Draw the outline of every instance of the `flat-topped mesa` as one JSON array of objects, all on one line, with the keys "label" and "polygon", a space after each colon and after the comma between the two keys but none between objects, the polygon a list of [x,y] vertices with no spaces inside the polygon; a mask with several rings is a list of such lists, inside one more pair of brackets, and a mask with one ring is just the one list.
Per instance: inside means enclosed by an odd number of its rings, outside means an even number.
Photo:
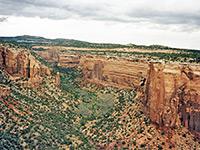
[{"label": "flat-topped mesa", "polygon": [[182,124],[190,130],[197,131],[195,132],[200,132],[200,75],[199,77],[200,70],[196,69],[192,70],[191,68],[179,66],[174,67],[160,64],[158,65],[149,64],[149,67],[147,75],[147,79],[144,92],[145,98],[144,105],[145,111],[149,116],[152,122],[156,123],[160,125],[171,127],[176,127]]},{"label": "flat-topped mesa", "polygon": [[45,66],[43,65],[30,54],[30,52],[19,49],[9,49],[4,47],[0,47],[0,67],[5,69],[4,70],[11,76],[14,77],[23,77],[28,78],[28,81],[22,85],[26,86],[30,86],[39,85],[42,81],[41,73],[46,74],[44,75],[49,76],[51,75],[49,69]]}]

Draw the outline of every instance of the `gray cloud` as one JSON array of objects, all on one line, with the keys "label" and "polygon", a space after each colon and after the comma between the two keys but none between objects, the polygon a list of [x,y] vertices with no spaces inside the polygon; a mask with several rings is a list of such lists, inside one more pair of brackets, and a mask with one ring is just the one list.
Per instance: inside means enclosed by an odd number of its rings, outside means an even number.
[{"label": "gray cloud", "polygon": [[11,16],[20,16],[33,17],[38,16],[42,18],[59,19],[77,18],[97,20],[106,21],[138,23],[143,22],[149,22],[151,23],[169,25],[174,24],[191,25],[200,28],[200,5],[197,0],[190,0],[189,2],[186,0],[169,0],[166,2],[162,2],[159,0],[140,0],[140,2],[133,0],[109,0],[111,1],[103,0],[92,0],[94,1],[86,0],[84,2],[81,0],[68,0],[66,3],[62,0],[48,0],[44,1],[38,0],[0,0],[0,15]]},{"label": "gray cloud", "polygon": [[133,19],[139,18],[144,21],[149,21],[154,23],[163,24],[193,24],[200,25],[200,15],[198,14],[190,14],[186,12],[183,13],[179,12],[162,11],[148,10],[144,10],[140,9],[142,10],[134,10],[133,12],[129,13],[128,14],[129,17]]},{"label": "gray cloud", "polygon": [[7,20],[7,17],[0,17],[0,22],[3,22]]}]

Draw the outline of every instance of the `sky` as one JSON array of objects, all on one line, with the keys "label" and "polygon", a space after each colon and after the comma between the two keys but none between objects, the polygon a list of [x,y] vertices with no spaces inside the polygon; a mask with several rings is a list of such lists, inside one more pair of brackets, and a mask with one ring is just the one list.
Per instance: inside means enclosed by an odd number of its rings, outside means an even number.
[{"label": "sky", "polygon": [[130,44],[129,43],[144,45],[151,45],[156,44],[180,48],[200,49],[200,4],[199,0],[0,0],[0,36],[9,36],[26,35],[41,36],[47,38],[61,38],[81,40],[90,42]]}]

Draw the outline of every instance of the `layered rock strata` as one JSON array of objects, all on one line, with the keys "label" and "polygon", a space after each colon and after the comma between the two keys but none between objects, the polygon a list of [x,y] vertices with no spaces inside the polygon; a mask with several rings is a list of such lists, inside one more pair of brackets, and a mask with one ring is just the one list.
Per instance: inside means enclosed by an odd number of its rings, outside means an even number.
[{"label": "layered rock strata", "polygon": [[59,58],[58,64],[63,67],[76,67],[83,71],[84,79],[92,83],[101,84],[105,86],[112,86],[120,88],[128,88],[132,89],[136,88],[143,93],[144,99],[144,110],[149,117],[150,117],[151,121],[159,125],[170,127],[176,127],[182,124],[190,130],[195,132],[200,133],[200,65],[196,64],[191,65],[182,65],[175,63],[171,64],[151,63],[137,59],[133,59],[131,60],[122,58],[101,56],[83,55],[79,55],[64,53],[59,53]]},{"label": "layered rock strata", "polygon": [[43,51],[34,51],[41,56],[41,57],[50,62],[58,62],[59,61],[59,57],[58,52],[56,49],[51,49],[53,50]]},{"label": "layered rock strata", "polygon": [[123,58],[113,57],[98,56],[88,55],[79,55],[71,53],[59,53],[59,50],[54,56],[56,57],[51,57],[52,55],[52,50],[48,51],[39,51],[35,52],[37,53],[46,60],[50,62],[51,62],[55,60],[58,62],[58,66],[67,67],[74,67],[80,69],[83,73],[84,74],[83,78],[88,81],[93,83],[105,85],[103,86],[113,86],[119,88],[124,88],[131,89],[140,87],[140,85],[144,85],[146,75],[148,66],[148,63],[144,61],[136,59],[131,60]]},{"label": "layered rock strata", "polygon": [[145,95],[145,111],[149,116],[152,121],[160,125],[171,127],[177,127],[182,124],[189,129],[200,133],[200,73],[199,66],[197,66],[192,68],[180,66],[176,66],[158,65],[149,64],[149,70],[148,68],[147,78],[144,95]]},{"label": "layered rock strata", "polygon": [[82,71],[86,80],[93,83],[101,84],[107,86],[111,86],[119,88],[123,88],[132,89],[140,87],[140,85],[144,84],[145,80],[144,76],[146,76],[146,70],[148,66],[147,63],[137,60],[130,60],[114,57],[91,56],[90,56],[85,56],[87,57],[84,57],[80,60],[79,67]]},{"label": "layered rock strata", "polygon": [[42,73],[46,75],[46,76],[50,76],[50,72],[48,68],[47,67],[43,65],[37,60],[27,51],[22,50],[18,49],[8,49],[4,47],[0,47],[0,68],[4,68],[4,69],[10,76],[15,77],[21,77],[28,78],[28,82],[22,84],[29,86],[39,85],[42,81],[41,73],[42,75]]}]

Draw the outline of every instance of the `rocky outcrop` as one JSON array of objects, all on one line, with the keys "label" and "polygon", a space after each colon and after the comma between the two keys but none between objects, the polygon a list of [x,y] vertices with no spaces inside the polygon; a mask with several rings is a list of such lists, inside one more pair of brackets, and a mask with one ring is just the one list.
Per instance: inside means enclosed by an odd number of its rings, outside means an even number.
[{"label": "rocky outcrop", "polygon": [[176,127],[182,124],[189,129],[200,133],[200,79],[199,75],[200,71],[198,67],[191,68],[179,66],[169,66],[160,64],[156,65],[150,64],[149,69],[147,74],[147,78],[144,95],[145,97],[144,106],[145,104],[145,111],[149,116],[152,122],[154,122],[160,125],[171,127]]},{"label": "rocky outcrop", "polygon": [[44,66],[30,54],[30,52],[19,49],[8,49],[4,47],[0,47],[0,67],[5,69],[4,70],[11,76],[14,77],[23,77],[28,78],[28,79],[27,83],[23,83],[23,85],[31,86],[38,85],[42,82],[41,72],[47,76],[50,76],[50,72],[48,68]]},{"label": "rocky outcrop", "polygon": [[59,86],[60,84],[60,75],[58,71],[55,77],[55,84]]}]

